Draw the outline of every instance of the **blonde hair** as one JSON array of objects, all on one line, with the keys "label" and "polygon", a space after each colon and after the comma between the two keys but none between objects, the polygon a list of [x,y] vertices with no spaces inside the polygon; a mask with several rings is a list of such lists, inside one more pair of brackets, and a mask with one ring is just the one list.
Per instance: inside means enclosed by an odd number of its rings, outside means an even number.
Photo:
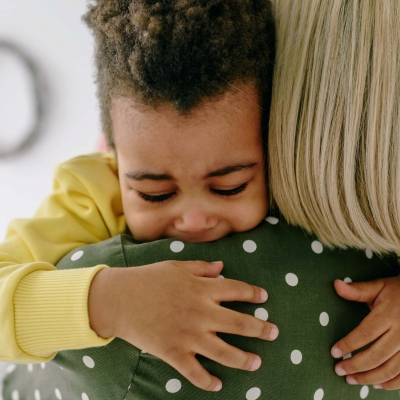
[{"label": "blonde hair", "polygon": [[316,234],[323,243],[329,246],[369,248],[378,253],[400,252],[400,0],[273,0],[277,29],[277,46],[269,136],[269,168],[271,199],[289,223],[300,226]]}]

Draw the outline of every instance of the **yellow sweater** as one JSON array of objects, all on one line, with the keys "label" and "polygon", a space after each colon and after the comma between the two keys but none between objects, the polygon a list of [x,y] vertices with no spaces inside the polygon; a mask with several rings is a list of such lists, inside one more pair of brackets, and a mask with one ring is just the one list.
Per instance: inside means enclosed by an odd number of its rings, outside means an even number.
[{"label": "yellow sweater", "polygon": [[27,363],[48,361],[60,350],[102,346],[109,342],[114,338],[102,339],[89,326],[87,302],[90,284],[96,273],[107,266],[99,265],[91,268],[59,271],[54,267],[58,260],[75,248],[83,245],[102,241],[126,231],[126,224],[122,205],[115,158],[110,152],[77,157],[58,166],[55,172],[53,192],[42,204],[32,219],[21,219],[13,221],[9,226],[5,240],[0,247],[0,360]]}]

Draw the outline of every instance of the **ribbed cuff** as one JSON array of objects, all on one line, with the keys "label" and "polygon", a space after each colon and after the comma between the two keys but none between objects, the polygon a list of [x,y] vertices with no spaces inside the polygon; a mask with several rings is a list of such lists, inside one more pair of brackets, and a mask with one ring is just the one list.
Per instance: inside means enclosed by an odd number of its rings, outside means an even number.
[{"label": "ribbed cuff", "polygon": [[16,289],[14,297],[16,339],[19,347],[26,353],[39,357],[49,357],[61,350],[103,346],[109,343],[113,338],[104,339],[100,337],[90,328],[88,312],[88,295],[91,282],[97,272],[108,267],[104,265],[99,265],[95,267],[69,270],[37,271],[31,273],[23,278]]}]

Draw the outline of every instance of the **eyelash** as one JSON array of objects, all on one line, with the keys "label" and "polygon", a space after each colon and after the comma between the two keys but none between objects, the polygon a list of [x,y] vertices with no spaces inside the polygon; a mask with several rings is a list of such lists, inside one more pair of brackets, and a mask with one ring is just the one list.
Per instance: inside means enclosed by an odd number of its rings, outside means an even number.
[{"label": "eyelash", "polygon": [[148,202],[156,203],[160,203],[167,200],[168,199],[174,195],[174,193],[169,193],[157,196],[154,196],[150,195],[140,192],[138,192],[139,196],[143,198],[142,199]]},{"label": "eyelash", "polygon": [[[228,197],[233,196],[242,192],[246,189],[248,183],[245,183],[235,188],[228,190],[210,189],[211,192],[219,196]],[[144,200],[148,202],[156,203],[160,203],[165,201],[172,197],[175,193],[169,193],[157,196],[154,196],[150,195],[140,192],[138,192],[139,196]]]},{"label": "eyelash", "polygon": [[242,192],[245,190],[248,184],[246,183],[235,188],[228,190],[222,190],[214,189],[210,189],[211,192],[220,196],[223,196],[228,197],[233,196]]}]

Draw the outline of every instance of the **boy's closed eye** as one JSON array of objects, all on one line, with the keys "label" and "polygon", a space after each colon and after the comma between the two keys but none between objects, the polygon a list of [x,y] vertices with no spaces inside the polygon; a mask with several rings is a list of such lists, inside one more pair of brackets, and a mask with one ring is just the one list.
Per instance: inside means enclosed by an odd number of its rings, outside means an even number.
[{"label": "boy's closed eye", "polygon": [[[209,188],[210,192],[218,196],[227,197],[234,196],[244,191],[247,188],[248,184],[247,182],[231,189],[225,189]],[[171,198],[176,195],[176,192],[171,192],[158,195],[152,195],[138,191],[137,192],[142,199],[148,202],[160,203],[165,201]]]}]

